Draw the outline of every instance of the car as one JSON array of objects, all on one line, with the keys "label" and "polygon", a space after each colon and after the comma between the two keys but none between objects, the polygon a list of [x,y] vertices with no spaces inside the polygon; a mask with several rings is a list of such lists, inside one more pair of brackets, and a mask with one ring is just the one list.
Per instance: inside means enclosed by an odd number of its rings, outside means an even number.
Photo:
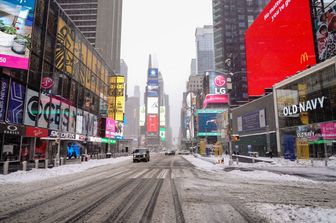
[{"label": "car", "polygon": [[133,162],[145,161],[146,162],[150,161],[150,154],[148,149],[137,149],[133,151]]},{"label": "car", "polygon": [[167,155],[175,155],[175,150],[169,150],[164,154]]}]

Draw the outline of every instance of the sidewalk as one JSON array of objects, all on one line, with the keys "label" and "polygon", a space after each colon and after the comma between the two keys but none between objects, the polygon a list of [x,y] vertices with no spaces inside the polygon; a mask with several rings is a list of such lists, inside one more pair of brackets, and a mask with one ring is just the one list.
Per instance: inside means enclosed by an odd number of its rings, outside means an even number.
[{"label": "sidewalk", "polygon": [[[254,170],[262,171],[266,171],[278,174],[284,174],[303,177],[313,180],[320,181],[325,181],[336,182],[336,157],[331,157],[328,162],[328,167],[323,166],[325,165],[324,160],[314,160],[313,167],[310,160],[304,160],[294,161],[286,160],[282,158],[276,158],[258,157],[258,159],[267,161],[272,163],[261,162],[255,163],[246,163],[238,162],[238,165],[236,161],[237,160],[233,160],[233,165],[229,167],[229,156],[225,154],[224,159],[224,164],[220,164],[219,166],[223,166],[223,171],[229,172],[233,170],[250,171],[256,171]],[[219,158],[214,156],[208,157],[203,157],[198,154],[194,156],[200,159],[216,165]]]}]

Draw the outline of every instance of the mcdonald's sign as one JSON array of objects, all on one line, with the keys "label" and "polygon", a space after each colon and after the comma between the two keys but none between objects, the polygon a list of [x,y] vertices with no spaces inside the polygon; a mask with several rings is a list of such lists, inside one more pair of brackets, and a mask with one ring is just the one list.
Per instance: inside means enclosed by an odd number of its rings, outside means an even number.
[{"label": "mcdonald's sign", "polygon": [[301,54],[300,59],[300,63],[303,64],[309,60],[308,54],[309,53],[305,52]]}]

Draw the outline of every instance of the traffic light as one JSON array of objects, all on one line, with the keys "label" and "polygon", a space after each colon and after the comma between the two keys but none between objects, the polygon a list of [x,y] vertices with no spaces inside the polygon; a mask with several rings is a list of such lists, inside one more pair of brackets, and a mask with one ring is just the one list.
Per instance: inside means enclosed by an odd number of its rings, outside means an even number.
[{"label": "traffic light", "polygon": [[235,142],[239,141],[240,137],[239,135],[232,135],[231,137],[231,141]]}]

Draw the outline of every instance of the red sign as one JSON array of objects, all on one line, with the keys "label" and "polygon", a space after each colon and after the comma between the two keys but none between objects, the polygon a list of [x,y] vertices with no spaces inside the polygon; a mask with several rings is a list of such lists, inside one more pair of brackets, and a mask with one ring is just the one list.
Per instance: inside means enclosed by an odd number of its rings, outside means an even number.
[{"label": "red sign", "polygon": [[35,127],[26,126],[26,137],[48,137],[48,129],[39,128]]},{"label": "red sign", "polygon": [[271,88],[274,84],[283,80],[287,77],[295,74],[306,69],[308,65],[312,65],[316,64],[316,57],[314,45],[312,22],[310,4],[310,0],[295,0],[287,1],[271,0],[270,2],[260,14],[255,21],[246,32],[246,55],[247,67],[248,95],[253,96],[263,95],[265,88]]},{"label": "red sign", "polygon": [[148,114],[147,119],[147,132],[154,133],[158,133],[158,115],[156,114]]},{"label": "red sign", "polygon": [[216,77],[214,81],[215,85],[215,86],[219,87],[223,87],[225,84],[226,83],[225,78],[223,75],[219,75],[217,76]]},{"label": "red sign", "polygon": [[203,108],[206,108],[208,104],[227,104],[228,102],[228,95],[224,94],[220,95],[221,94],[208,94],[203,102]]},{"label": "red sign", "polygon": [[48,89],[52,88],[54,84],[54,80],[53,82],[52,78],[48,77],[43,77],[41,85],[42,88],[47,90]]}]

